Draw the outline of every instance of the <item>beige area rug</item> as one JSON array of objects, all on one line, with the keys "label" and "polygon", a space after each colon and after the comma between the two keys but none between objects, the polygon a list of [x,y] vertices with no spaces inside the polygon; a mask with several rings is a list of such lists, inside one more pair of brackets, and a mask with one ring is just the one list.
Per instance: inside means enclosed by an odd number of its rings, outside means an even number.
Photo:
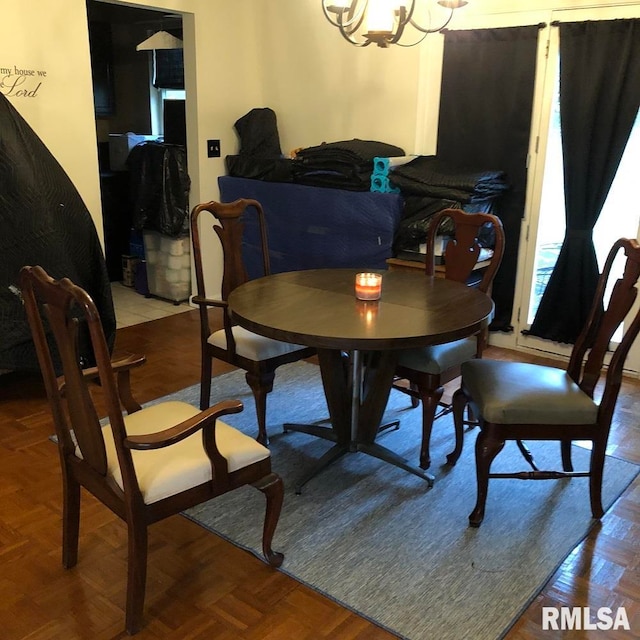
[{"label": "beige area rug", "polygon": [[[453,469],[442,464],[453,443],[451,417],[436,421],[432,444],[432,472],[437,476],[433,490],[421,479],[361,453],[348,454],[305,486],[302,495],[294,495],[294,483],[332,443],[297,433],[282,434],[282,422],[312,422],[328,416],[317,366],[298,362],[278,370],[274,388],[268,399],[268,422],[274,470],[284,478],[287,496],[273,546],[285,554],[284,572],[404,638],[412,640],[489,640],[502,637],[592,525],[586,478],[539,482],[508,480],[491,481],[485,522],[479,530],[467,527],[467,516],[475,504],[474,431],[468,432],[462,458]],[[188,511],[187,517],[251,552],[259,555],[263,495],[248,487]],[[383,436],[383,444],[417,463],[421,411],[408,409],[408,397],[394,391],[385,417],[401,419],[401,429]],[[256,434],[254,405],[241,371],[215,378],[212,399],[239,398],[245,402],[245,412],[228,418],[228,422],[252,435]],[[638,474],[638,466],[608,457],[605,468],[604,501],[608,508]],[[554,443],[531,443],[537,461],[544,467],[559,465],[559,447]],[[516,446],[506,447],[495,463],[495,470],[523,469]],[[198,386],[172,396],[198,404]],[[575,468],[584,468],[589,452],[574,446]]]}]

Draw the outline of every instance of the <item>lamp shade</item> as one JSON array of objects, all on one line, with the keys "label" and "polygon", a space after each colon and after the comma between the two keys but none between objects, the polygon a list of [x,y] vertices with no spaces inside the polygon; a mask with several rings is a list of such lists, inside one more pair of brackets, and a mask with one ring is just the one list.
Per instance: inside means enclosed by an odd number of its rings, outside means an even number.
[{"label": "lamp shade", "polygon": [[183,49],[183,41],[164,30],[162,30],[157,32],[136,46],[136,51],[163,49]]}]

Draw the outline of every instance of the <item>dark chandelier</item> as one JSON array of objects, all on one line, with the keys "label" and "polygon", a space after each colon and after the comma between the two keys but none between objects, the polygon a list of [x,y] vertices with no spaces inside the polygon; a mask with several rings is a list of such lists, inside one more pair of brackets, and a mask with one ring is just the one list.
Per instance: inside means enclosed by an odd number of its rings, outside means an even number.
[{"label": "dark chandelier", "polygon": [[[418,44],[430,33],[441,32],[449,23],[455,10],[468,4],[465,0],[422,0],[322,0],[322,5],[325,16],[332,25],[338,28],[342,36],[353,45],[363,47],[373,43],[384,48],[394,45],[409,47]],[[409,37],[402,41],[402,37],[413,31],[413,38]],[[427,25],[421,24],[425,13],[427,17]],[[433,22],[439,18],[441,23],[434,27]],[[435,13],[442,13],[442,16],[434,16]]]}]

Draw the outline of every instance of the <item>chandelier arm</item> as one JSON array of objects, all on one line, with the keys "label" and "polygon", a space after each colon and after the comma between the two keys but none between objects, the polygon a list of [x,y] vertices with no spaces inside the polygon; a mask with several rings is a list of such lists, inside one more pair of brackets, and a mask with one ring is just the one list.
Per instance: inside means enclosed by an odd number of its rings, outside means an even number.
[{"label": "chandelier arm", "polygon": [[[331,17],[330,13],[326,5],[327,0],[322,0],[322,6],[325,17],[332,25],[342,29],[343,27],[349,34],[359,28],[363,21],[368,2],[367,0],[361,3],[357,0],[355,5],[356,9],[359,3],[360,6],[360,10],[355,12],[353,4],[350,6],[349,10],[345,9],[340,11],[335,12],[337,16],[335,19]],[[342,19],[345,13],[349,13],[349,18],[345,21]],[[352,28],[351,28],[354,23],[358,23]]]},{"label": "chandelier arm", "polygon": [[361,42],[354,40],[349,32],[347,32],[341,28],[338,29],[343,38],[347,40],[351,44],[357,47],[364,47],[370,45],[372,41],[368,39]]},{"label": "chandelier arm", "polygon": [[[404,22],[406,24],[412,21],[413,15],[416,5],[416,0],[411,0],[409,9],[403,6],[400,7],[401,13],[400,15]],[[406,16],[402,17],[402,11],[406,12]]]},{"label": "chandelier arm", "polygon": [[428,34],[429,33],[421,33],[419,39],[413,42],[407,43],[403,43],[399,42],[393,43],[398,46],[407,48],[415,46],[419,44],[425,39]]},{"label": "chandelier arm", "polygon": [[436,33],[441,31],[446,28],[446,27],[450,22],[453,16],[454,9],[450,7],[450,13],[448,19],[440,27],[436,28],[432,28],[426,29],[420,26],[417,22],[412,19],[410,20],[410,24],[416,29],[421,32],[425,34]]},{"label": "chandelier arm", "polygon": [[352,26],[353,22],[352,17],[348,20],[346,25],[341,21],[342,13],[337,26],[339,31],[343,38],[356,47],[365,47],[372,43],[367,37],[362,41],[358,41],[352,37],[360,28],[364,19],[365,11],[369,0],[365,0],[365,1],[359,14],[357,23]]},{"label": "chandelier arm", "polygon": [[387,39],[387,44],[398,44],[398,43],[402,36],[406,25],[411,22],[412,16],[415,6],[415,0],[411,0],[411,4],[408,11],[405,6],[400,6],[398,13],[398,26],[395,34],[391,37]]},{"label": "chandelier arm", "polygon": [[405,25],[408,24],[405,22],[400,22],[398,26],[397,30],[394,36],[387,39],[388,44],[398,44],[404,32]]},{"label": "chandelier arm", "polygon": [[[364,20],[365,14],[365,10],[369,0],[365,0],[365,1],[359,14],[354,14],[354,16],[349,18],[346,23],[343,23],[341,16],[337,25],[342,35],[348,39],[352,44],[356,44],[356,41],[352,40],[350,36],[359,30]],[[357,16],[357,22],[353,24],[356,18]]]},{"label": "chandelier arm", "polygon": [[325,18],[329,21],[330,24],[337,27],[338,23],[331,17],[324,0],[322,0],[322,7]]}]

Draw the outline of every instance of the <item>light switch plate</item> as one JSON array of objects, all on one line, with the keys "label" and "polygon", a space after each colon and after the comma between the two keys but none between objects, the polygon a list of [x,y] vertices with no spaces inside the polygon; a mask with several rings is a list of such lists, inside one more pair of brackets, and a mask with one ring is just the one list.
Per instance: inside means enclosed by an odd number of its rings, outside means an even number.
[{"label": "light switch plate", "polygon": [[220,139],[216,140],[207,140],[207,156],[210,158],[216,157],[220,157],[221,153],[220,146]]}]

